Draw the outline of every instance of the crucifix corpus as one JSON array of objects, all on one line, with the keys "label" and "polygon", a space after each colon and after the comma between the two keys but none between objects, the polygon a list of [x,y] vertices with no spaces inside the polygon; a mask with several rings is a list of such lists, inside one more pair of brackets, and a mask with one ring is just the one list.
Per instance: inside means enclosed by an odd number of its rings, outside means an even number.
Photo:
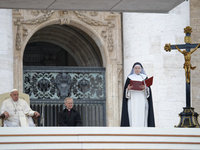
[{"label": "crucifix corpus", "polygon": [[[195,109],[191,107],[190,96],[190,71],[196,68],[196,66],[192,66],[192,65],[190,62],[191,58],[191,54],[195,52],[199,47],[200,49],[200,44],[191,44],[191,36],[192,28],[188,26],[185,29],[184,27],[184,32],[186,35],[184,40],[186,44],[177,45],[165,44],[165,45],[164,49],[168,52],[169,52],[174,49],[178,50],[179,52],[183,54],[185,61],[183,68],[185,69],[186,83],[186,107],[183,108],[183,113],[182,111],[179,115],[180,117],[180,121],[178,126],[175,127],[200,127],[200,125],[198,121],[198,116],[200,115],[193,110]],[[183,49],[185,50],[180,50]],[[189,50],[192,49],[191,51]]]}]

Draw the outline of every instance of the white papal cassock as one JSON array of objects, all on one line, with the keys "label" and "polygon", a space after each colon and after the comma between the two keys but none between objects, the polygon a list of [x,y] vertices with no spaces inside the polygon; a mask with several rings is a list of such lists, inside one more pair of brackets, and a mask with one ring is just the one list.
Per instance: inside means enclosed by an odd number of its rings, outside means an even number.
[{"label": "white papal cassock", "polygon": [[18,99],[18,101],[13,101],[11,98],[4,101],[3,102],[1,110],[1,114],[5,112],[6,111],[8,112],[10,116],[6,119],[4,121],[4,127],[18,127],[35,126],[34,124],[31,116],[34,116],[34,112],[30,107],[27,102],[21,99]]}]

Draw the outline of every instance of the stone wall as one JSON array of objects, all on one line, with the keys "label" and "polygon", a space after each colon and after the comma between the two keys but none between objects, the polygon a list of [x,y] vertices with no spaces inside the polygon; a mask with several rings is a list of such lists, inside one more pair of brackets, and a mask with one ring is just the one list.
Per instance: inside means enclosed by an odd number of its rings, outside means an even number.
[{"label": "stone wall", "polygon": [[187,0],[166,14],[136,13],[123,13],[123,22],[124,55],[124,81],[130,72],[133,64],[138,61],[141,62],[146,72],[149,77],[154,76],[154,82],[152,86],[153,99],[155,119],[157,127],[173,127],[174,125],[178,125],[180,118],[179,120],[178,114],[183,111],[182,107],[185,107],[186,103],[185,94],[185,75],[183,67],[184,61],[182,54],[175,50],[170,52],[164,51],[164,47],[166,43],[177,44],[184,44],[184,28],[189,25],[189,3]]},{"label": "stone wall", "polygon": [[[191,71],[191,85],[192,97],[192,101],[191,103],[192,107],[194,107],[196,112],[200,114],[200,77],[199,79],[200,71],[200,49],[197,50],[197,51],[193,53],[191,61],[191,63],[193,66],[197,66],[196,69]],[[190,3],[190,26],[191,26],[193,31],[191,34],[191,39],[192,43],[200,43],[200,7],[200,0],[191,0]]]},{"label": "stone wall", "polygon": [[1,9],[0,12],[0,84],[0,93],[9,92],[13,87],[13,45],[12,26],[12,10],[6,9]]}]

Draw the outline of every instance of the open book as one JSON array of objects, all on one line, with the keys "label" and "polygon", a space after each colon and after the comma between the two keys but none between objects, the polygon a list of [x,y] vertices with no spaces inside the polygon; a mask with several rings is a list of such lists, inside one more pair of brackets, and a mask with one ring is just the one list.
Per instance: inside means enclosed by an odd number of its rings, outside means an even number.
[{"label": "open book", "polygon": [[153,76],[145,80],[141,81],[130,80],[130,85],[134,87],[130,90],[143,90],[142,87],[142,85],[146,84],[146,87],[150,87],[153,83]]}]

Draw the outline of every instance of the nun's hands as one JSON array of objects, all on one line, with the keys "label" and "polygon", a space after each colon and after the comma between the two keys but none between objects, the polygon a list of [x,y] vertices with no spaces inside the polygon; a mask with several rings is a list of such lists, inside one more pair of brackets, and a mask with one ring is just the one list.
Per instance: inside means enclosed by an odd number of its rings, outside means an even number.
[{"label": "nun's hands", "polygon": [[129,84],[127,89],[130,90],[133,88],[133,87],[134,86]]},{"label": "nun's hands", "polygon": [[143,90],[146,88],[144,87],[146,86],[142,85],[139,87]]}]

